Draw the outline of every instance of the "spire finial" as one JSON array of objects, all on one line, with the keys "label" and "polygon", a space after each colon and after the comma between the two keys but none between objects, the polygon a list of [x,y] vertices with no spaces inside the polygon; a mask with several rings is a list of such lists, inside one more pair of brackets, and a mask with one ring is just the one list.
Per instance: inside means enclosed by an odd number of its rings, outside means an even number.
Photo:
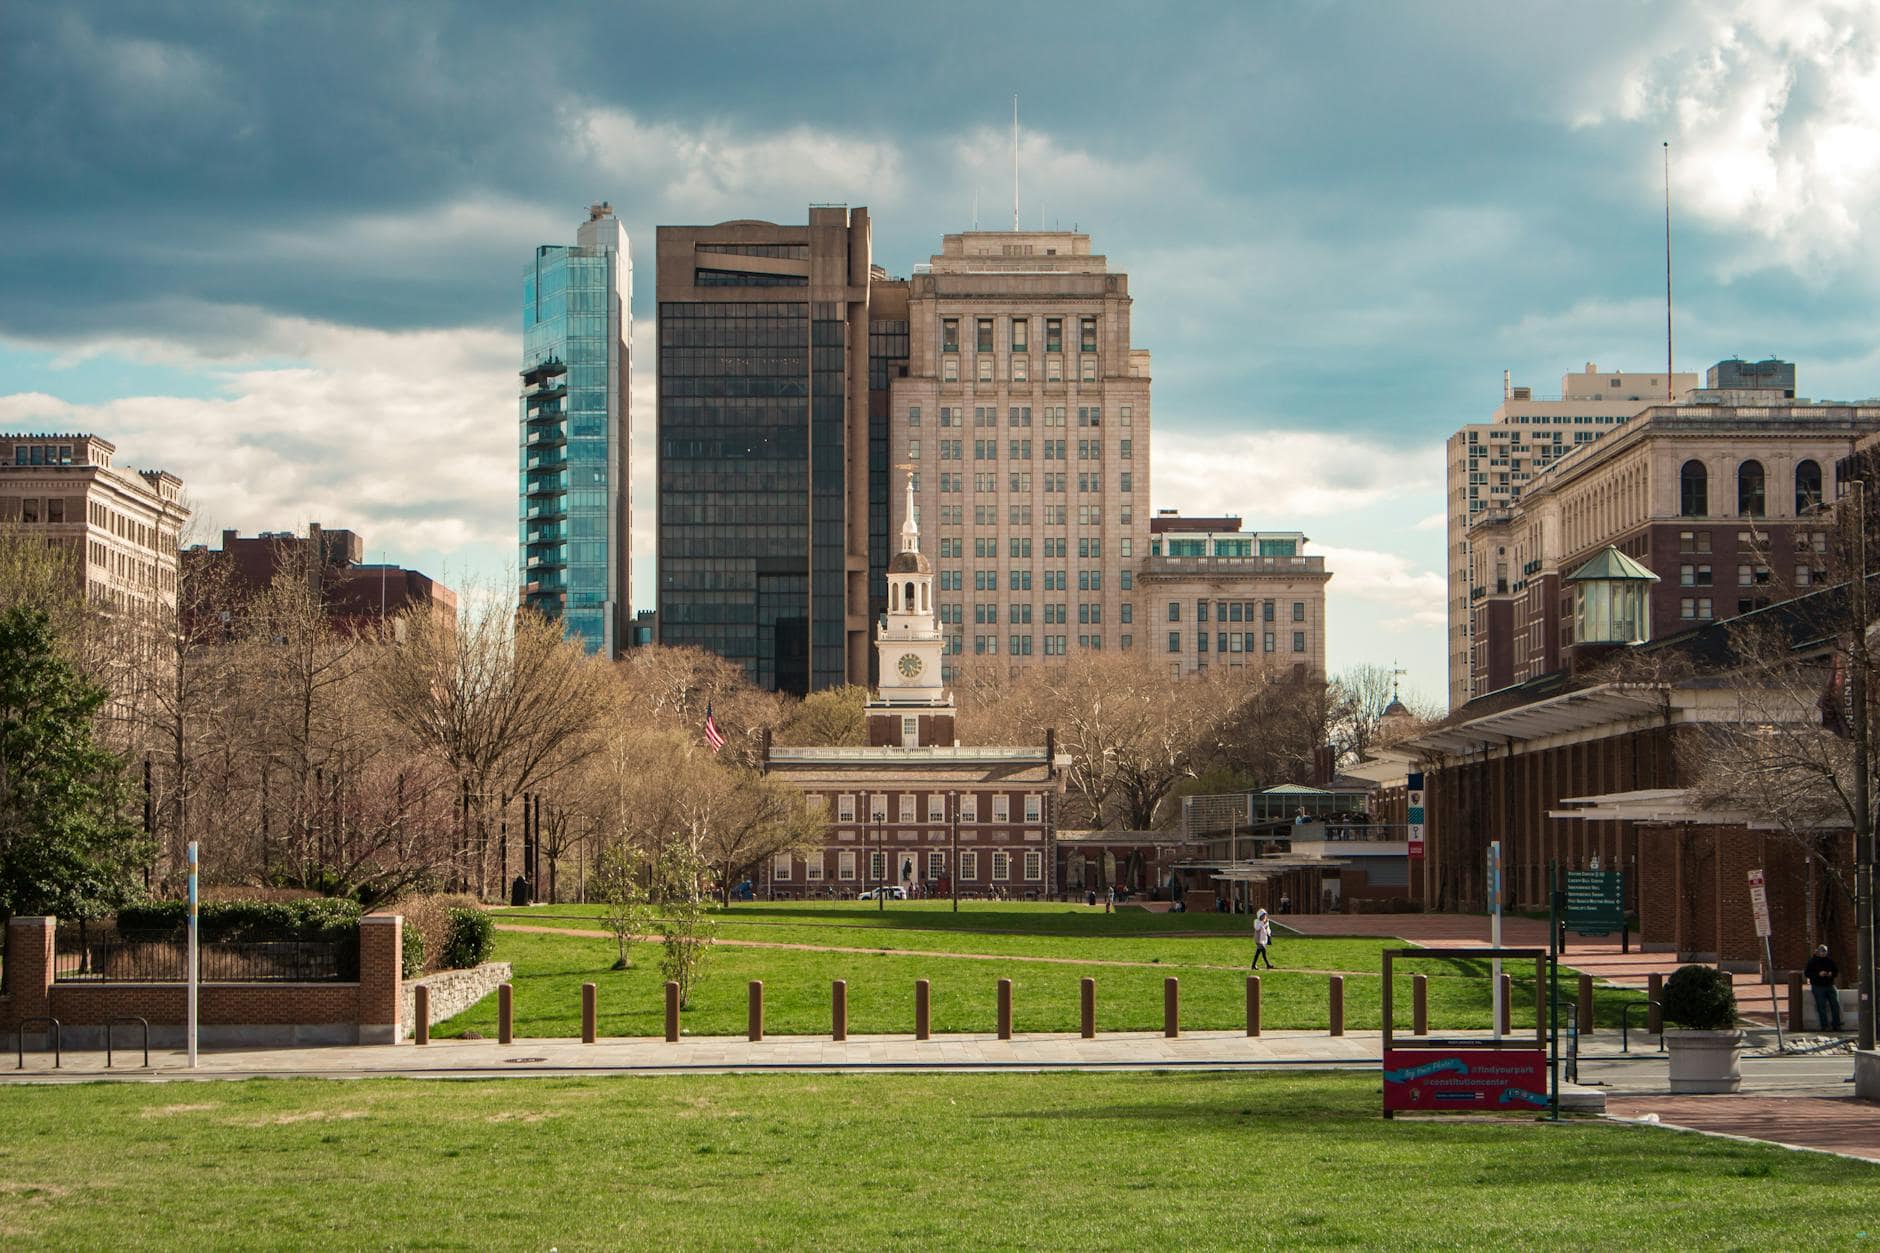
[{"label": "spire finial", "polygon": [[901,530],[902,552],[917,552],[919,548],[912,466],[901,466],[905,474],[905,504],[904,521]]}]

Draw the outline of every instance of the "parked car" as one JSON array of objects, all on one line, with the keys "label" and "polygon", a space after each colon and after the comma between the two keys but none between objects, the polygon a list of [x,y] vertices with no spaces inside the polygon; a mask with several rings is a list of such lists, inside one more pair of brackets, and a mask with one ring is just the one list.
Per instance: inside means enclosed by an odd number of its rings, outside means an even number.
[{"label": "parked car", "polygon": [[907,900],[907,893],[904,887],[896,885],[889,885],[874,889],[864,890],[858,895],[857,900],[876,900],[878,892],[883,899],[899,900]]}]

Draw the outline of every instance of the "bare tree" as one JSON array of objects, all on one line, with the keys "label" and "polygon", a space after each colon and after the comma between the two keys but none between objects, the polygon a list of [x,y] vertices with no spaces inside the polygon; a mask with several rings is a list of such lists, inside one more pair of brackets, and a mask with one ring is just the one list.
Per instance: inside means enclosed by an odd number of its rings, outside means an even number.
[{"label": "bare tree", "polygon": [[856,684],[815,691],[793,707],[777,731],[776,742],[782,745],[811,747],[832,746],[862,746],[865,742],[867,689]]},{"label": "bare tree", "polygon": [[695,738],[700,737],[708,710],[728,742],[721,755],[753,769],[760,765],[762,730],[776,726],[784,719],[785,699],[754,687],[742,667],[701,649],[652,646],[634,649],[621,664],[627,685],[629,707],[645,722],[677,730]]}]

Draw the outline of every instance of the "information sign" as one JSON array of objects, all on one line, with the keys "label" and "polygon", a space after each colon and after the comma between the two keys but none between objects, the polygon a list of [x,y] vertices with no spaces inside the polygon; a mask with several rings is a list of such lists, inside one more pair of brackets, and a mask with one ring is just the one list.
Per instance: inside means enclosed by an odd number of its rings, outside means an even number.
[{"label": "information sign", "polygon": [[1424,777],[1421,772],[1413,772],[1408,775],[1407,802],[1407,855],[1410,860],[1421,860],[1425,854],[1425,836],[1426,830]]},{"label": "information sign", "polygon": [[1625,917],[1622,873],[1617,871],[1566,871],[1566,922],[1569,929],[1587,935],[1602,935],[1623,929]]},{"label": "information sign", "polygon": [[1760,869],[1752,869],[1748,873],[1750,896],[1756,932],[1759,938],[1768,939],[1772,934],[1764,871]]},{"label": "information sign", "polygon": [[1384,1108],[1388,1111],[1526,1110],[1548,1106],[1545,1049],[1505,1048],[1390,1049],[1385,1052],[1383,1067]]}]

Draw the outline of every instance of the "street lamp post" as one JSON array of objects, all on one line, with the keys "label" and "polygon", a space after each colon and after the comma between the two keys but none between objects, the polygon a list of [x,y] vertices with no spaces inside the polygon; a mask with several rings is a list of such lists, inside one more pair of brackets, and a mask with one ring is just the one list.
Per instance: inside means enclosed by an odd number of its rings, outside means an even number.
[{"label": "street lamp post", "polygon": [[959,906],[959,793],[955,791],[950,794],[951,806],[949,876],[952,911],[957,913]]},{"label": "street lamp post", "polygon": [[879,858],[881,867],[876,879],[875,895],[879,912],[885,912],[886,861],[885,842],[887,817],[886,802],[886,793],[881,795],[881,808],[875,812],[877,838],[876,843],[876,854]]}]

